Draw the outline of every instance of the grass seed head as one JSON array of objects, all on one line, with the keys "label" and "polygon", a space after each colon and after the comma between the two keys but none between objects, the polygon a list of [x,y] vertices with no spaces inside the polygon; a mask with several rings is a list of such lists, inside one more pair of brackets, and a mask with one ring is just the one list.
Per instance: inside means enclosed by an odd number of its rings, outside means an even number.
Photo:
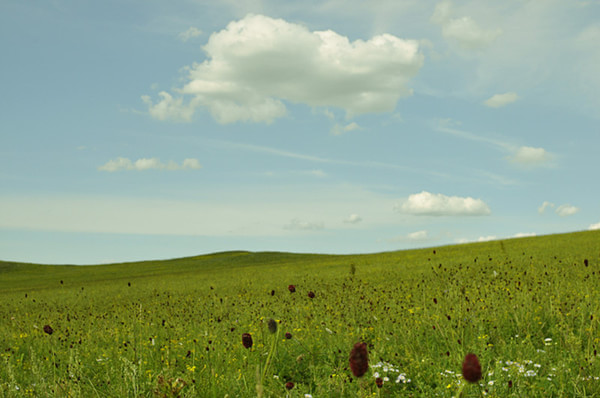
[{"label": "grass seed head", "polygon": [[356,343],[350,353],[349,363],[351,370],[355,377],[361,377],[367,372],[368,368],[368,354],[367,347],[366,343]]},{"label": "grass seed head", "polygon": [[476,383],[481,379],[482,375],[481,366],[479,361],[476,355],[472,353],[466,354],[466,356],[462,365],[462,374],[465,380],[471,383]]}]

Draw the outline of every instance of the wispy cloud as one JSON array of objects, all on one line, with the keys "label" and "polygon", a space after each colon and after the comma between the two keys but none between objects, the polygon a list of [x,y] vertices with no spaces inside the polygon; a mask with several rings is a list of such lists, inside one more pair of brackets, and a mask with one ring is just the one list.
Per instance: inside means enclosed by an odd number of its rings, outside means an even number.
[{"label": "wispy cloud", "polygon": [[482,28],[471,16],[453,17],[452,3],[449,1],[442,1],[436,5],[434,12],[430,19],[431,22],[438,25],[442,28],[442,36],[447,40],[458,44],[461,48],[469,50],[480,50],[487,47],[502,34],[502,30],[498,28],[496,29],[488,29]]},{"label": "wispy cloud", "polygon": [[538,214],[544,214],[548,208],[555,208],[555,213],[561,217],[566,217],[571,216],[575,214],[580,210],[578,207],[567,204],[563,204],[557,207],[555,204],[547,201],[544,201],[538,209]]},{"label": "wispy cloud", "polygon": [[185,42],[191,39],[202,35],[203,33],[201,30],[195,27],[191,27],[186,30],[186,31],[182,32],[177,36],[180,40]]},{"label": "wispy cloud", "polygon": [[578,207],[570,205],[571,204],[563,204],[556,208],[555,213],[561,217],[566,217],[571,216],[575,214],[580,210]]},{"label": "wispy cloud", "polygon": [[555,207],[555,204],[547,201],[544,201],[540,207],[538,209],[538,213],[540,214],[544,214],[546,210],[546,209]]},{"label": "wispy cloud", "polygon": [[325,227],[323,222],[313,222],[304,220],[296,219],[292,219],[289,223],[284,226],[284,229],[291,230],[314,231],[323,230]]},{"label": "wispy cloud", "polygon": [[502,94],[496,94],[484,101],[485,105],[492,108],[498,108],[503,107],[507,105],[516,101],[520,97],[514,92],[509,92]]},{"label": "wispy cloud", "polygon": [[515,145],[503,139],[490,137],[482,134],[477,134],[456,128],[458,123],[450,119],[438,119],[432,127],[437,131],[452,135],[464,139],[484,143],[504,152],[508,152],[507,160],[520,166],[527,167],[547,166],[551,164],[554,158],[554,154],[540,147],[521,146]]},{"label": "wispy cloud", "polygon": [[147,170],[167,170],[171,171],[180,170],[194,170],[202,168],[200,162],[196,159],[190,158],[186,159],[185,158],[181,164],[171,161],[164,163],[157,158],[141,158],[133,161],[128,158],[118,157],[119,158],[109,160],[108,162],[103,165],[98,167],[99,171],[114,172],[128,170],[144,171]]},{"label": "wispy cloud", "polygon": [[351,214],[346,218],[342,221],[345,223],[353,224],[357,224],[361,222],[362,220],[362,219],[358,214],[352,213],[354,214]]}]

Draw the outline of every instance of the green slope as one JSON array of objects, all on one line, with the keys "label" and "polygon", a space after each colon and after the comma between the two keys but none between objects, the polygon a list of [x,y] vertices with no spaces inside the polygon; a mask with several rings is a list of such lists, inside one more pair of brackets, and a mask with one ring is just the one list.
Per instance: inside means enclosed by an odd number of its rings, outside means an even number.
[{"label": "green slope", "polygon": [[367,265],[373,270],[385,271],[386,267],[400,265],[408,270],[416,270],[428,264],[434,250],[437,251],[435,261],[449,261],[453,263],[470,263],[479,258],[484,261],[495,258],[519,258],[526,254],[550,260],[554,256],[573,258],[573,262],[582,262],[584,258],[596,259],[600,258],[600,230],[579,232],[485,242],[370,254],[345,255],[302,254],[279,252],[258,252],[232,251],[175,259],[86,266],[62,265],[45,265],[0,261],[0,291],[5,292],[36,289],[44,289],[56,287],[61,280],[65,283],[89,285],[99,282],[157,278],[163,281],[189,276],[222,278],[243,268],[256,268],[268,273],[283,267],[299,271],[314,271],[346,267],[351,263]]}]

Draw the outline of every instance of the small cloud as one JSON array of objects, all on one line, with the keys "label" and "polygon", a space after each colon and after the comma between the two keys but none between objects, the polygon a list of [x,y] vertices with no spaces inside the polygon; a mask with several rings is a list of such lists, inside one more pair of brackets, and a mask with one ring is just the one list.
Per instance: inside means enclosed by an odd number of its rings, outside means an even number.
[{"label": "small cloud", "polygon": [[525,233],[521,232],[519,233],[518,233],[513,236],[514,238],[531,237],[537,236],[537,234],[535,233]]},{"label": "small cloud", "polygon": [[547,208],[553,208],[556,206],[552,203],[547,201],[544,201],[540,207],[538,209],[538,213],[540,214],[544,214]]},{"label": "small cloud", "polygon": [[555,213],[561,217],[571,216],[577,213],[580,209],[576,207],[569,204],[564,204],[555,209]]},{"label": "small cloud", "polygon": [[289,230],[301,230],[308,231],[323,230],[325,225],[321,222],[313,222],[305,221],[297,219],[292,219],[290,223],[284,226],[284,229]]},{"label": "small cloud", "polygon": [[181,41],[185,42],[191,39],[202,35],[203,33],[202,31],[194,27],[189,27],[186,31],[179,33],[178,37]]},{"label": "small cloud", "polygon": [[492,235],[488,235],[490,236],[482,236],[477,239],[477,242],[485,242],[495,240],[499,239],[497,238],[499,237]]},{"label": "small cloud", "polygon": [[425,230],[421,230],[419,231],[413,232],[408,234],[407,237],[408,240],[415,241],[419,241],[426,240],[428,237],[428,232]]},{"label": "small cloud", "polygon": [[113,172],[127,170],[133,170],[142,171],[154,169],[178,170],[200,169],[202,167],[197,159],[184,159],[181,165],[180,165],[173,161],[169,161],[167,164],[163,163],[157,158],[140,158],[134,162],[128,158],[118,157],[119,158],[109,160],[106,164],[98,167],[98,170],[102,171]]},{"label": "small cloud", "polygon": [[331,131],[332,134],[337,135],[341,135],[347,132],[348,132],[359,129],[361,127],[355,122],[353,122],[344,126],[343,126],[338,123],[336,123],[333,127]]},{"label": "small cloud", "polygon": [[431,22],[438,25],[442,28],[442,35],[445,39],[456,43],[461,47],[468,50],[479,50],[487,47],[502,34],[502,29],[482,29],[470,16],[465,16],[457,18],[452,18],[452,5],[450,1],[442,1],[436,5],[434,12],[430,19]]},{"label": "small cloud", "polygon": [[492,214],[487,204],[480,199],[475,199],[468,197],[447,196],[442,194],[434,194],[424,191],[420,193],[410,195],[407,199],[396,208],[401,212],[414,215],[437,216],[479,216]]},{"label": "small cloud", "polygon": [[507,105],[516,101],[520,97],[514,92],[509,92],[507,93],[494,95],[485,101],[484,102],[485,105],[492,108],[499,108]]},{"label": "small cloud", "polygon": [[543,148],[539,148],[523,146],[517,149],[514,154],[509,158],[513,163],[517,163],[524,166],[537,166],[542,165],[548,163],[551,159],[552,155]]},{"label": "small cloud", "polygon": [[344,218],[344,223],[356,224],[361,222],[362,220],[362,218],[357,214],[350,214],[345,220]]},{"label": "small cloud", "polygon": [[591,224],[588,228],[588,230],[600,230],[600,222],[594,224]]}]

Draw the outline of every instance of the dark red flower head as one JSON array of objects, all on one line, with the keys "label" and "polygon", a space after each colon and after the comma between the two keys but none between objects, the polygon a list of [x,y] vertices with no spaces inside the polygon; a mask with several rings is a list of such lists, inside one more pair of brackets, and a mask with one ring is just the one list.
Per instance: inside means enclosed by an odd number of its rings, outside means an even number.
[{"label": "dark red flower head", "polygon": [[45,325],[43,328],[44,332],[48,334],[49,335],[50,335],[54,332],[53,328],[49,325]]},{"label": "dark red flower head", "polygon": [[293,389],[294,387],[294,383],[292,382],[287,382],[285,385],[286,389],[289,390]]},{"label": "dark red flower head", "polygon": [[482,375],[481,366],[479,361],[476,355],[472,353],[466,354],[466,356],[462,365],[462,374],[465,380],[471,383],[476,383],[481,379]]},{"label": "dark red flower head", "polygon": [[382,388],[383,386],[383,379],[381,377],[377,377],[375,381],[376,385],[378,388]]},{"label": "dark red flower head", "polygon": [[296,290],[295,285],[290,284],[288,287],[288,290],[292,293],[294,293]]},{"label": "dark red flower head", "polygon": [[248,349],[252,347],[253,343],[252,337],[250,333],[243,333],[242,336],[242,343],[244,347]]},{"label": "dark red flower head", "polygon": [[350,353],[349,363],[351,370],[355,377],[361,377],[367,372],[368,368],[368,356],[367,345],[364,343],[356,343]]},{"label": "dark red flower head", "polygon": [[285,337],[286,339],[290,339],[292,338],[292,334],[288,332],[285,333]]},{"label": "dark red flower head", "polygon": [[270,333],[275,333],[277,330],[277,323],[273,318],[269,319],[267,323]]},{"label": "dark red flower head", "polygon": [[311,299],[315,297],[315,293],[313,291],[309,291],[308,293],[308,297],[311,298]]}]

